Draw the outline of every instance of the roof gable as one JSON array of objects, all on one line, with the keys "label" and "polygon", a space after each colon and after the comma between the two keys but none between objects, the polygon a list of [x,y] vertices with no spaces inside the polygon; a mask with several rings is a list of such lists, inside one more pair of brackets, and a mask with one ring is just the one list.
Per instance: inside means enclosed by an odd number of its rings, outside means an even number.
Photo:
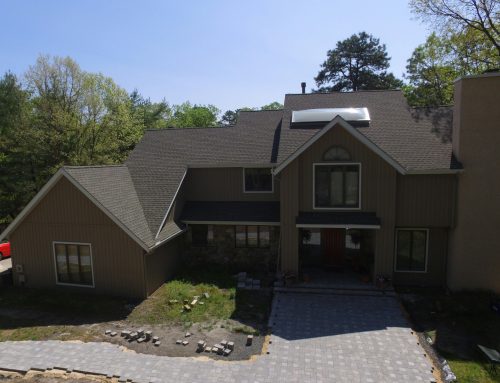
[{"label": "roof gable", "polygon": [[290,155],[274,169],[274,175],[279,173],[294,160],[300,156],[304,152],[312,145],[320,139],[335,126],[340,126],[375,153],[396,169],[399,173],[404,174],[406,173],[405,169],[396,161],[351,125],[339,116],[337,116],[319,131],[318,131],[305,142],[294,152]]},{"label": "roof gable", "polygon": [[4,231],[0,236],[0,240],[4,238],[14,231],[24,220],[28,215],[54,187],[63,177],[69,181],[109,218],[124,231],[141,247],[145,250],[149,250],[149,245],[134,232],[119,218],[109,209],[110,205],[106,207],[102,200],[99,200],[96,196],[92,194],[68,172],[65,168],[62,168],[57,172],[51,178]]}]

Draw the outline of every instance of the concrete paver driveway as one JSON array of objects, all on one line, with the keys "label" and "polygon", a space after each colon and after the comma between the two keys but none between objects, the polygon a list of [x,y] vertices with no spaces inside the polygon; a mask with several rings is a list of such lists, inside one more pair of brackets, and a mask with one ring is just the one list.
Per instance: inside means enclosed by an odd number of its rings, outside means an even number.
[{"label": "concrete paver driveway", "polygon": [[424,351],[417,343],[417,338],[412,335],[395,299],[389,297],[278,293],[275,297],[272,320],[273,328],[268,353],[252,361],[224,362],[191,358],[176,358],[137,354],[122,351],[118,346],[106,343],[75,343],[54,341],[38,342],[0,342],[0,368],[24,371],[34,368],[43,369],[56,367],[78,371],[120,376],[121,380],[130,379],[136,382],[230,382],[248,383],[253,382],[326,382],[384,382],[430,382],[434,380],[431,370],[431,365],[424,355]]}]

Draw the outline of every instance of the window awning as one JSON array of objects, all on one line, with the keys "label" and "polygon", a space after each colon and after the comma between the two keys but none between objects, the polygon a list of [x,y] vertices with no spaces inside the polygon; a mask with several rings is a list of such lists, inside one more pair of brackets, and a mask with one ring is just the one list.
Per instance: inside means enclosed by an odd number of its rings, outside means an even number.
[{"label": "window awning", "polygon": [[372,212],[299,212],[299,215],[296,220],[296,226],[299,228],[334,228],[357,229],[379,229],[381,225],[380,219]]},{"label": "window awning", "polygon": [[261,202],[253,201],[249,202],[223,201],[189,201],[185,203],[181,217],[181,221],[187,224],[251,225],[279,225],[280,221],[280,207],[279,202]]}]

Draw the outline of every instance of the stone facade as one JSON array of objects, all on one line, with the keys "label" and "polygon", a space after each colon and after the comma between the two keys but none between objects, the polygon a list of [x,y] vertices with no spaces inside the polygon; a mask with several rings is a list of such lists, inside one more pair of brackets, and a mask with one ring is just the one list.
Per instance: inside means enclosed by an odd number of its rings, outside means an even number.
[{"label": "stone facade", "polygon": [[276,270],[279,241],[279,226],[270,226],[270,246],[265,248],[246,248],[236,247],[235,240],[235,226],[225,225],[213,225],[214,237],[213,245],[209,246],[195,246],[192,242],[192,232],[190,227],[185,237],[184,257],[187,262],[192,263],[208,263],[223,264],[235,269],[242,269],[248,271],[256,270],[261,271],[272,271]]}]

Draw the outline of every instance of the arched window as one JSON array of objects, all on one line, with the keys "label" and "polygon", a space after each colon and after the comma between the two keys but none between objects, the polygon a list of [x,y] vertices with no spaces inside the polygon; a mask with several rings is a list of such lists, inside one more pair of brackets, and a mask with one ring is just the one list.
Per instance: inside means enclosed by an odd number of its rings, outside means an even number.
[{"label": "arched window", "polygon": [[323,156],[323,160],[326,161],[349,161],[351,160],[351,156],[349,152],[345,149],[343,147],[337,146],[333,146],[326,151]]}]

